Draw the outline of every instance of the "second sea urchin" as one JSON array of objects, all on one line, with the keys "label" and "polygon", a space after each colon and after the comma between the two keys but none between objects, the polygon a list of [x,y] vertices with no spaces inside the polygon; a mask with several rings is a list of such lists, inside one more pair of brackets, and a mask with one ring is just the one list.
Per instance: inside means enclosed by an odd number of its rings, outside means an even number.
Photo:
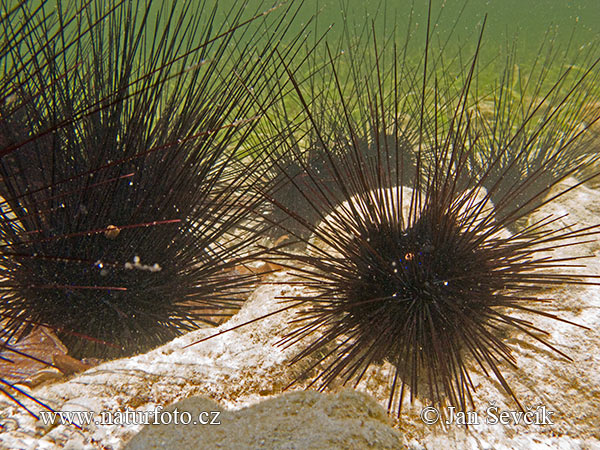
[{"label": "second sea urchin", "polygon": [[[420,78],[409,75],[413,69],[393,51],[393,67],[382,67],[383,55],[374,44],[372,65],[353,59],[349,88],[339,80],[335,58],[330,56],[338,108],[315,108],[296,83],[297,96],[327,164],[318,170],[330,175],[326,185],[321,175],[305,164],[304,184],[291,183],[322,219],[317,225],[271,194],[266,195],[299,227],[310,232],[311,238],[284,224],[285,230],[308,245],[308,254],[277,248],[278,262],[294,269],[309,292],[288,300],[285,308],[298,307],[298,315],[280,344],[300,348],[291,362],[309,364],[303,374],[312,378],[310,384],[324,389],[340,381],[358,383],[370,367],[384,360],[392,365],[393,373],[389,390],[389,409],[399,411],[406,391],[435,405],[450,404],[464,411],[473,404],[471,372],[474,366],[494,377],[521,408],[520,402],[502,373],[502,364],[517,366],[506,336],[517,332],[567,358],[534,323],[536,315],[573,323],[544,309],[546,290],[561,284],[594,283],[594,276],[568,269],[578,257],[553,258],[547,254],[553,247],[577,245],[598,231],[598,227],[552,229],[553,217],[537,220],[511,233],[507,232],[544,201],[539,201],[562,177],[558,176],[531,191],[529,178],[512,179],[511,189],[485,188],[492,172],[507,177],[514,169],[507,155],[543,107],[550,112],[535,124],[537,129],[517,151],[517,158],[525,159],[537,144],[535,138],[546,129],[555,129],[558,113],[578,123],[593,124],[598,118],[590,108],[576,108],[577,114],[569,115],[567,109],[581,100],[582,81],[594,78],[597,62],[590,63],[587,70],[564,91],[558,82],[536,101],[494,151],[500,157],[478,158],[483,166],[474,171],[469,163],[481,143],[494,142],[491,132],[471,121],[471,86],[476,73],[479,46],[465,72],[463,84],[444,84],[428,66],[430,46],[426,44]],[[552,143],[548,131],[540,145],[555,149],[553,155],[565,155],[583,134],[573,127],[571,136],[557,135]],[[413,143],[417,175],[413,176],[402,168],[408,135]],[[367,139],[376,149],[376,157],[367,156],[360,142]],[[541,170],[557,167],[555,160],[543,160]],[[361,93],[358,99],[345,97],[346,90]],[[322,205],[330,205],[331,214],[324,215]],[[303,145],[298,141],[290,150]]]}]

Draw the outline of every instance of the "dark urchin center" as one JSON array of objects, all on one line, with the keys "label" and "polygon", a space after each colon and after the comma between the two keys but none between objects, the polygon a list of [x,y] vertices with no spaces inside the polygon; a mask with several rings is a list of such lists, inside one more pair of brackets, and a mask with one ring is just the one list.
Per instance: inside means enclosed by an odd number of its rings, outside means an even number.
[{"label": "dark urchin center", "polygon": [[435,346],[448,346],[450,352],[462,355],[465,339],[464,328],[466,323],[487,329],[487,316],[494,304],[494,294],[503,287],[502,277],[494,272],[494,259],[489,249],[472,245],[474,237],[463,232],[453,216],[434,219],[425,213],[410,226],[405,228],[386,223],[373,224],[364,232],[349,260],[357,275],[340,287],[347,314],[345,321],[352,324],[352,328],[360,330],[358,339],[368,346],[379,341],[377,359],[387,359],[400,366],[407,366],[413,360],[430,370],[438,364],[434,359],[437,352],[428,352]]},{"label": "dark urchin center", "polygon": [[[80,356],[80,350],[98,345],[98,352],[117,355],[125,353],[121,347],[126,342],[128,347],[140,350],[151,348],[180,334],[182,330],[190,327],[189,314],[179,303],[186,293],[186,286],[181,286],[175,294],[167,289],[171,281],[179,276],[176,256],[171,249],[176,244],[158,249],[164,254],[159,259],[149,242],[156,241],[157,233],[168,231],[149,228],[141,232],[139,246],[132,245],[126,241],[127,230],[120,231],[121,236],[108,238],[106,233],[67,237],[49,242],[35,242],[31,247],[32,254],[14,258],[12,262],[19,269],[13,271],[14,282],[23,287],[20,293],[22,301],[27,301],[28,312],[35,321],[55,327],[72,354]],[[161,227],[177,227],[177,224],[168,224]],[[80,336],[89,337],[82,341]],[[48,257],[41,255],[62,255]],[[117,345],[112,351],[108,348]]]}]

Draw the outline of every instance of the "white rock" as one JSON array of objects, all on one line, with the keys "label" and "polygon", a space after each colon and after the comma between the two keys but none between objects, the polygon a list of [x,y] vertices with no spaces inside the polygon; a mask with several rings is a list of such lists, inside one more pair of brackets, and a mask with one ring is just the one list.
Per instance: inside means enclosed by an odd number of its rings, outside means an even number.
[{"label": "white rock", "polygon": [[327,395],[312,391],[289,393],[237,411],[224,411],[215,403],[200,397],[189,398],[170,407],[169,411],[173,414],[176,408],[179,415],[188,412],[189,416],[182,416],[184,421],[193,420],[192,424],[148,425],[127,444],[126,450],[217,448],[232,450],[258,448],[275,449],[308,449],[320,450],[345,448],[364,449],[397,449],[401,446],[399,433],[390,426],[386,411],[367,396],[351,390],[345,390],[336,395]]}]

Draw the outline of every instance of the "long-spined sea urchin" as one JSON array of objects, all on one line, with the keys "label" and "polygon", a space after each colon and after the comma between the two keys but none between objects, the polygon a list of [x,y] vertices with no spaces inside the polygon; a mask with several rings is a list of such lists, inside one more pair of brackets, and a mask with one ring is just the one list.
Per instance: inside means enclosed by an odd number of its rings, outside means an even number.
[{"label": "long-spined sea urchin", "polygon": [[[264,86],[263,77],[272,44],[284,26],[277,19],[264,26],[270,32],[262,50],[239,42],[252,20],[263,20],[262,12],[243,20],[244,4],[230,12],[221,25],[215,23],[217,7],[194,12],[189,5],[152,5],[148,2],[87,2],[72,11],[59,7],[51,13],[42,8],[36,17],[26,8],[20,10],[27,20],[4,23],[24,42],[6,49],[2,94],[2,157],[1,166],[2,224],[1,311],[6,336],[19,337],[36,325],[45,325],[56,331],[74,356],[113,357],[146,350],[203,324],[210,324],[237,311],[254,277],[236,272],[257,236],[256,226],[246,217],[260,199],[247,188],[247,173],[232,164],[245,137],[254,127],[249,85],[258,97]],[[254,57],[259,63],[245,64]]]},{"label": "long-spined sea urchin", "polygon": [[[389,410],[400,410],[407,386],[411,396],[421,397],[436,405],[447,403],[465,411],[473,402],[472,365],[493,376],[522,409],[520,402],[502,373],[501,364],[517,366],[505,333],[517,332],[569,359],[567,355],[549,341],[533,321],[518,316],[522,313],[573,323],[542,308],[542,292],[556,285],[594,283],[595,276],[563,270],[581,257],[553,258],[546,252],[554,247],[580,245],[588,235],[598,234],[598,227],[552,230],[553,217],[535,221],[509,234],[508,229],[549,200],[539,201],[560,179],[573,172],[573,165],[531,190],[531,179],[518,177],[510,189],[484,188],[495,170],[506,176],[513,170],[510,158],[501,158],[511,152],[519,159],[527,158],[538,142],[548,154],[563,156],[586,132],[577,123],[593,124],[599,117],[581,101],[582,82],[595,79],[598,62],[594,61],[563,91],[564,73],[545,94],[539,96],[494,151],[497,157],[484,158],[476,154],[479,144],[495,140],[487,127],[471,121],[471,85],[476,74],[478,50],[466,69],[462,85],[451,81],[443,85],[428,65],[430,46],[427,42],[419,78],[393,48],[392,67],[382,67],[383,58],[375,43],[370,66],[362,59],[351,59],[349,86],[339,81],[335,58],[330,55],[333,73],[332,89],[338,94],[330,109],[308,98],[290,74],[311,129],[295,141],[292,132],[283,141],[292,141],[289,150],[301,161],[307,161],[301,139],[312,133],[326,164],[316,169],[303,162],[302,184],[295,174],[288,177],[292,190],[309,204],[322,221],[317,225],[271,192],[264,191],[275,207],[280,208],[294,225],[277,220],[286,232],[308,245],[308,255],[280,247],[274,250],[279,263],[294,269],[310,292],[287,300],[284,309],[299,308],[298,315],[280,344],[297,347],[306,342],[290,362],[311,361],[303,374],[312,377],[310,384],[324,389],[338,381],[359,383],[369,368],[384,359],[394,366],[389,389]],[[416,155],[416,177],[402,168],[408,138]],[[559,116],[568,118],[567,137],[546,132],[541,143],[535,140],[545,130],[555,130]],[[542,159],[540,170],[560,167],[554,160]],[[375,157],[364,154],[364,140],[376,147]],[[474,154],[483,166],[473,170]],[[510,148],[525,134],[525,144]],[[549,111],[540,121],[536,115],[542,109]],[[577,106],[573,115],[567,111],[572,101]],[[309,238],[296,227],[309,231]]]}]

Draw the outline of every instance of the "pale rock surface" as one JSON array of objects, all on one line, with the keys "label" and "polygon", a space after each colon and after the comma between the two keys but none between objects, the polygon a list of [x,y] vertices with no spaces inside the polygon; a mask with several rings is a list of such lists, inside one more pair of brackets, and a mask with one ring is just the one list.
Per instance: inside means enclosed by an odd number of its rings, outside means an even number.
[{"label": "pale rock surface", "polygon": [[[266,284],[258,288],[238,314],[218,329],[193,332],[146,354],[102,364],[63,383],[44,386],[32,392],[58,410],[118,411],[127,408],[138,411],[145,411],[195,396],[202,396],[218,403],[220,409],[236,418],[253,416],[277,419],[282,410],[279,402],[289,402],[287,395],[271,400],[300,373],[302,363],[290,367],[287,362],[297,349],[274,346],[290,327],[287,322],[295,315],[286,311],[190,347],[185,346],[205,337],[280,308],[277,297],[301,295],[300,287],[284,284],[294,279],[285,273],[276,273],[269,281],[279,284]],[[547,338],[559,350],[569,355],[571,362],[529,337],[515,334],[507,338],[517,362],[518,370],[505,365],[500,369],[525,408],[542,405],[554,413],[551,417],[553,425],[506,425],[486,423],[486,409],[493,403],[501,411],[517,411],[517,405],[503,391],[499,383],[474,366],[471,372],[475,393],[475,407],[480,423],[466,428],[460,425],[425,425],[420,417],[423,406],[418,400],[404,405],[401,420],[395,423],[403,448],[426,449],[449,448],[490,449],[600,449],[600,288],[592,284],[573,287],[561,287],[543,294],[554,301],[544,306],[548,312],[587,327],[583,328],[544,317],[530,317],[538,327],[548,332]],[[81,431],[72,426],[42,426],[16,406],[6,403],[0,414],[6,431],[0,434],[0,445],[7,449],[28,448],[119,449],[142,428],[138,425],[84,425]],[[569,212],[568,222],[584,227],[599,223],[600,194],[581,186],[535,213],[538,218]],[[382,407],[387,408],[391,368],[387,363],[369,370],[357,390],[369,393]],[[597,236],[590,236],[590,242],[575,248],[554,248],[553,258],[592,254],[592,259],[582,261],[588,268],[571,269],[579,273],[600,274],[600,256]],[[320,431],[302,430],[300,426],[292,431],[296,437],[321,436]],[[315,403],[333,401],[309,392],[300,401]],[[364,400],[364,410],[371,410],[370,400]],[[257,409],[232,411],[258,404]],[[320,408],[306,414],[322,414]],[[563,225],[557,222],[551,226],[558,228]],[[300,384],[289,390],[301,390]],[[333,427],[332,435],[341,431]],[[299,444],[294,448],[306,448]]]},{"label": "pale rock surface", "polygon": [[[324,450],[345,448],[364,449],[396,449],[401,447],[399,433],[391,428],[386,411],[371,398],[356,391],[345,390],[336,395],[328,395],[313,391],[306,391],[289,393],[237,411],[223,411],[219,415],[211,414],[220,425],[148,425],[127,444],[126,450],[180,449],[185,450],[192,448],[234,450],[243,449],[282,449]],[[204,412],[222,411],[215,403],[201,397],[194,397],[177,403],[168,409],[189,412],[193,418]],[[208,422],[209,415],[204,414],[203,422]]]},{"label": "pale rock surface", "polygon": [[[102,411],[116,412],[125,410],[146,411],[195,395],[202,395],[217,401],[225,408],[237,408],[256,403],[269,396],[281,393],[284,387],[292,381],[299,368],[289,368],[286,363],[292,352],[275,345],[286,330],[293,313],[284,312],[186,348],[189,344],[278,309],[277,296],[299,294],[299,288],[265,283],[255,291],[244,307],[233,319],[216,329],[205,329],[190,333],[146,354],[104,363],[72,378],[67,382],[44,386],[34,391],[34,396],[61,411],[96,411],[98,420]],[[55,448],[69,445],[73,448],[119,448],[142,427],[137,425],[82,424],[82,432],[73,426],[44,426],[13,404],[9,403],[0,413],[0,421],[7,423],[8,432],[0,434],[0,445],[9,448]],[[271,282],[278,283],[290,279],[283,272],[271,277]]]}]

